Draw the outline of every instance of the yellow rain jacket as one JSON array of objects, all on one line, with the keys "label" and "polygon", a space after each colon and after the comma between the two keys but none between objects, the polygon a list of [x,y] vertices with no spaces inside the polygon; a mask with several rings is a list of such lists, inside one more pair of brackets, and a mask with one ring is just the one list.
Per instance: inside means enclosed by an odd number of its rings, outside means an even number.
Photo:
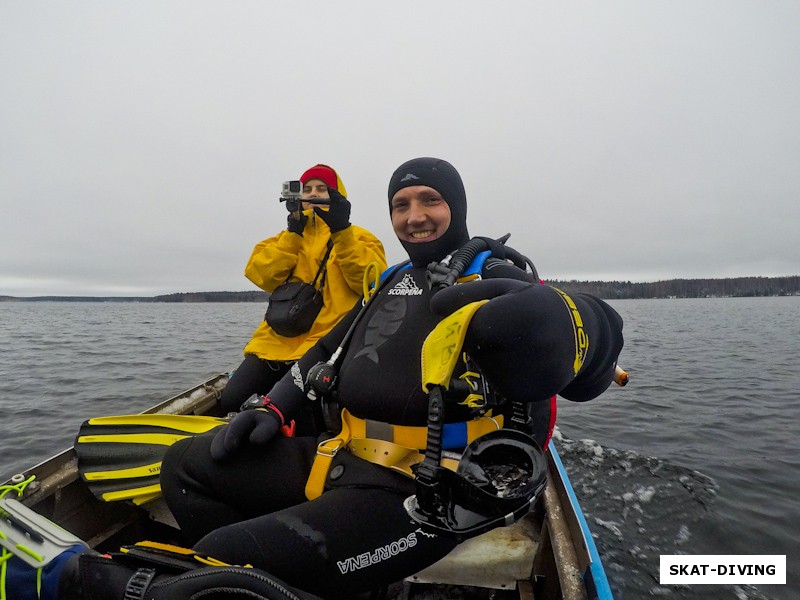
[{"label": "yellow rain jacket", "polygon": [[311,283],[326,252],[329,238],[334,243],[327,265],[327,275],[323,291],[324,305],[308,333],[292,338],[280,336],[263,320],[244,350],[244,354],[254,354],[263,359],[278,361],[296,360],[334,327],[363,294],[363,274],[371,261],[377,263],[380,273],[387,268],[384,248],[378,238],[363,228],[353,225],[332,235],[326,223],[310,209],[303,212],[309,217],[302,236],[286,230],[256,245],[245,269],[245,276],[264,291],[271,292],[291,275],[293,279]]}]

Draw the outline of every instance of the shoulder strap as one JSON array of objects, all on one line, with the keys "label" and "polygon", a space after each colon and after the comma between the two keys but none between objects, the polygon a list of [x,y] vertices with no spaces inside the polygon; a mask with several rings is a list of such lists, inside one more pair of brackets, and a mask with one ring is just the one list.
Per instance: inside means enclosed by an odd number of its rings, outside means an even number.
[{"label": "shoulder strap", "polygon": [[323,289],[327,273],[327,262],[333,247],[332,241],[329,237],[327,244],[327,249],[319,268],[312,282],[312,286],[316,287],[316,282],[322,273],[322,278],[319,289]]}]

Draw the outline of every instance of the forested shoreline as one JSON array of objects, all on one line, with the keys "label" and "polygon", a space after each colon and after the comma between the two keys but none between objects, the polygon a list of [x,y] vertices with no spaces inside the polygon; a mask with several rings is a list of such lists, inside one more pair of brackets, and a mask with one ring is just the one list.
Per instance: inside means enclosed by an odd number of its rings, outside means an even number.
[{"label": "forested shoreline", "polygon": [[593,281],[547,281],[548,284],[563,290],[568,293],[584,292],[593,294],[604,299],[642,299],[732,297],[789,296],[800,295],[800,275],[786,277],[750,277],[715,279],[677,279],[645,283]]},{"label": "forested shoreline", "polygon": [[[545,282],[568,293],[590,293],[604,299],[640,299],[787,296],[800,296],[800,276],[781,277],[752,277],[709,279],[676,279],[644,283],[625,281],[602,281],[550,280]],[[151,302],[174,303],[209,302],[266,302],[268,294],[262,291],[222,291],[218,292],[201,292],[175,293],[150,297],[51,296],[20,297],[0,296],[0,302],[33,302],[40,301],[79,302]]]}]

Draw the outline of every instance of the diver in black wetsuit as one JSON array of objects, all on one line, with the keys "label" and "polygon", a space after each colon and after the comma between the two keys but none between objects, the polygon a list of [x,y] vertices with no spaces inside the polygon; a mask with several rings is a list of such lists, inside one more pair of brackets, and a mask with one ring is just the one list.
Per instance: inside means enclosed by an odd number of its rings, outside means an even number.
[{"label": "diver in black wetsuit", "polygon": [[[534,416],[530,434],[546,447],[554,420],[554,394],[579,402],[595,398],[609,386],[623,342],[621,317],[603,301],[583,293],[569,297],[508,262],[491,258],[483,264],[480,281],[458,284],[433,294],[426,281],[426,268],[468,242],[466,196],[460,176],[447,161],[421,157],[400,165],[390,180],[388,197],[393,226],[411,261],[408,266],[391,270],[361,313],[358,305],[275,385],[259,409],[242,411],[218,433],[186,439],[170,447],[162,464],[161,485],[166,500],[192,548],[231,564],[249,564],[324,598],[342,598],[404,578],[434,563],[456,547],[454,538],[432,534],[411,519],[402,502],[415,492],[414,480],[399,469],[377,464],[351,444],[335,454],[319,475],[318,439],[307,437],[285,437],[278,432],[309,401],[306,380],[311,367],[329,360],[354,326],[338,362],[337,398],[354,439],[409,439],[422,432],[422,450],[428,417],[428,395],[422,390],[420,356],[423,341],[442,318],[469,302],[488,299],[473,315],[462,347],[471,364],[459,364],[452,376],[485,378],[501,400],[496,414],[503,415],[503,402],[525,402]],[[460,448],[481,434],[481,423],[496,428],[500,417],[485,418],[466,402],[451,398],[446,413],[447,424],[464,433]]]},{"label": "diver in black wetsuit", "polygon": [[[195,548],[228,562],[249,563],[324,597],[344,596],[401,579],[435,562],[453,549],[455,541],[423,532],[404,510],[402,500],[415,492],[412,478],[344,452],[337,453],[327,474],[324,494],[308,502],[304,491],[317,447],[315,438],[286,438],[275,433],[308,401],[304,383],[310,367],[331,357],[358,314],[358,307],[302,358],[272,390],[265,410],[243,412],[215,438],[203,435],[172,446],[163,463],[162,486],[167,502]],[[426,426],[428,405],[420,377],[420,349],[425,338],[442,317],[466,302],[483,297],[494,298],[475,313],[464,347],[485,376],[506,399],[518,397],[537,405],[534,437],[544,446],[551,430],[551,397],[557,393],[574,400],[589,400],[609,386],[622,342],[622,321],[613,309],[595,297],[577,294],[573,298],[590,343],[575,374],[576,347],[572,315],[561,294],[516,267],[483,268],[484,281],[461,284],[438,293],[432,307],[425,270],[430,261],[438,261],[468,241],[466,195],[459,175],[449,162],[421,157],[399,167],[389,183],[389,199],[394,229],[411,260],[411,266],[391,273],[357,324],[338,371],[338,402],[357,418],[389,425]],[[463,421],[471,418],[467,409],[448,411],[448,420]]]}]

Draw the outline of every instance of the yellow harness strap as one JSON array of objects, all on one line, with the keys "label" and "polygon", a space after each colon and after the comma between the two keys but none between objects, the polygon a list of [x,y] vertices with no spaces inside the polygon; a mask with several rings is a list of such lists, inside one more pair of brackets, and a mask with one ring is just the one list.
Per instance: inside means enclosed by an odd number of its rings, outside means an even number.
[{"label": "yellow harness strap", "polygon": [[[332,461],[337,452],[345,448],[359,458],[411,475],[411,466],[425,457],[419,452],[427,447],[427,427],[417,427],[394,425],[356,418],[345,409],[342,412],[342,429],[338,436],[320,443],[305,488],[305,495],[310,501],[320,496]],[[481,300],[462,307],[442,320],[427,337],[422,347],[422,382],[424,391],[428,393],[430,385],[439,385],[447,389],[454,369],[460,356],[469,323],[475,312],[489,300]],[[467,443],[488,432],[502,427],[502,417],[485,416],[467,423]],[[454,469],[457,462],[451,459],[442,459],[442,465]]]},{"label": "yellow harness strap", "polygon": [[351,439],[351,435],[347,421],[344,417],[346,410],[342,410],[342,429],[338,436],[322,442],[318,444],[315,458],[305,486],[305,494],[308,500],[312,500],[318,497],[322,494],[326,477],[333,459],[338,451],[349,443]]},{"label": "yellow harness strap", "polygon": [[422,460],[423,456],[417,448],[411,448],[383,440],[364,438],[356,438],[351,440],[348,449],[352,454],[362,459],[403,473],[412,476],[411,466]]},{"label": "yellow harness strap", "polygon": [[[425,449],[427,444],[427,426],[403,426],[362,419],[354,416],[345,409],[341,412],[342,420],[342,431],[335,437],[320,443],[305,489],[305,495],[310,500],[321,495],[330,466],[336,453],[343,448],[362,459],[413,476],[411,466],[423,460],[424,456],[420,451]],[[492,416],[487,414],[477,419],[466,422],[466,444],[489,432],[502,428],[504,419],[502,415]],[[443,459],[442,465],[448,468],[455,469],[457,462],[451,459]]]},{"label": "yellow harness strap", "polygon": [[432,385],[438,385],[448,389],[451,377],[459,357],[469,324],[474,314],[483,305],[489,300],[482,300],[465,305],[439,322],[432,332],[427,336],[423,344],[421,359],[422,369],[422,387],[425,392],[429,392]]},{"label": "yellow harness strap", "polygon": [[[413,426],[395,425],[378,421],[362,419],[354,416],[345,409],[342,413],[343,426],[347,428],[351,439],[361,439],[382,440],[417,450],[425,450],[427,443],[427,426]],[[494,417],[488,412],[486,416],[466,422],[466,444],[479,436],[502,427],[503,419],[502,415]],[[445,424],[446,428],[457,424]]]}]

